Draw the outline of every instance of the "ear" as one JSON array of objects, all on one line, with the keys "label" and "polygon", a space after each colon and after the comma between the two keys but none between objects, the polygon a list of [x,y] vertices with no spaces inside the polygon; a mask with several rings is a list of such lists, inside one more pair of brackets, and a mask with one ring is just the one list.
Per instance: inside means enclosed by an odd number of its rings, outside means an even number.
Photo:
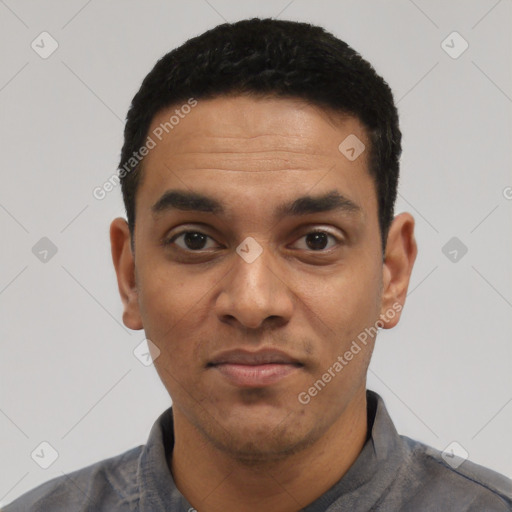
[{"label": "ear", "polygon": [[380,318],[385,329],[393,328],[399,321],[406,297],[410,278],[417,253],[417,246],[414,236],[414,218],[408,213],[401,213],[394,218],[389,230],[383,267],[383,285],[381,301],[381,311]]},{"label": "ear", "polygon": [[123,323],[129,328],[135,330],[139,330],[143,328],[138,301],[138,292],[136,286],[134,257],[131,248],[131,237],[128,225],[125,219],[118,217],[111,222],[110,231],[111,250],[113,262],[117,276],[118,286],[119,292],[124,306],[123,319]]}]

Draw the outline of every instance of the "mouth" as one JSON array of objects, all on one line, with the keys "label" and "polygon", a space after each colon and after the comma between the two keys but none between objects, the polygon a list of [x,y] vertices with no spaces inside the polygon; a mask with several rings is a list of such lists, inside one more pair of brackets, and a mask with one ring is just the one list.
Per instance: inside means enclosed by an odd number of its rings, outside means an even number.
[{"label": "mouth", "polygon": [[267,349],[255,352],[251,352],[243,350],[234,350],[221,353],[208,363],[207,367],[219,372],[221,376],[237,387],[248,388],[259,388],[269,386],[275,384],[294,373],[295,373],[305,366],[295,359],[280,351]]}]

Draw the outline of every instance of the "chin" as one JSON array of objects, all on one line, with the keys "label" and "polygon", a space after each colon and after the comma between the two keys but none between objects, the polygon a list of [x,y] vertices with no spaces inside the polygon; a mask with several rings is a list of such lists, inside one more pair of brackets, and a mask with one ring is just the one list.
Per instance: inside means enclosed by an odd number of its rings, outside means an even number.
[{"label": "chin", "polygon": [[319,439],[325,430],[317,425],[306,426],[304,416],[298,412],[294,414],[286,410],[276,414],[275,410],[265,415],[265,411],[257,407],[253,414],[240,412],[240,415],[236,414],[221,419],[217,422],[210,421],[205,424],[198,426],[207,439],[218,449],[236,460],[249,466],[275,462],[286,458],[305,449]]}]

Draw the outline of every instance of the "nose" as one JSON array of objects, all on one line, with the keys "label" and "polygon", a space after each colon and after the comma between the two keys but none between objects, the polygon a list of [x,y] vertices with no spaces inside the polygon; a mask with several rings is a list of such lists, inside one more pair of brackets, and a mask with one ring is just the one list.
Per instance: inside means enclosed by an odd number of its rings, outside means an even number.
[{"label": "nose", "polygon": [[274,256],[268,248],[264,247],[262,252],[254,261],[246,260],[237,253],[234,257],[233,267],[223,279],[220,292],[216,302],[216,312],[218,317],[222,322],[235,324],[236,323],[247,329],[258,329],[270,324],[277,326],[286,324],[292,316],[294,304],[291,283],[286,282],[287,278],[279,268]]}]

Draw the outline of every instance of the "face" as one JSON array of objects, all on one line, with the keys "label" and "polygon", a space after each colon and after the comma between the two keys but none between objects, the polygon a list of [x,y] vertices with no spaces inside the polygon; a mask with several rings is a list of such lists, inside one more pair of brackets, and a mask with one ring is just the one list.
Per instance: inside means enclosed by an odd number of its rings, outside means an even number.
[{"label": "face", "polygon": [[[374,341],[370,334],[362,344],[361,333],[375,324],[401,294],[390,290],[394,271],[383,266],[375,184],[368,171],[367,150],[354,159],[346,157],[338,147],[348,136],[355,136],[369,148],[369,142],[363,127],[356,118],[335,116],[296,100],[225,97],[201,101],[167,133],[145,157],[143,175],[136,201],[135,256],[132,260],[126,225],[116,218],[111,229],[114,258],[125,309],[124,323],[132,329],[144,328],[147,336],[160,352],[154,364],[172,399],[178,422],[200,432],[206,441],[235,457],[251,459],[285,456],[310,445],[336,425],[365,394],[365,379]],[[150,136],[175,113],[176,105],[156,115],[149,132]],[[395,307],[394,320],[384,326],[395,324],[400,314]]]}]

